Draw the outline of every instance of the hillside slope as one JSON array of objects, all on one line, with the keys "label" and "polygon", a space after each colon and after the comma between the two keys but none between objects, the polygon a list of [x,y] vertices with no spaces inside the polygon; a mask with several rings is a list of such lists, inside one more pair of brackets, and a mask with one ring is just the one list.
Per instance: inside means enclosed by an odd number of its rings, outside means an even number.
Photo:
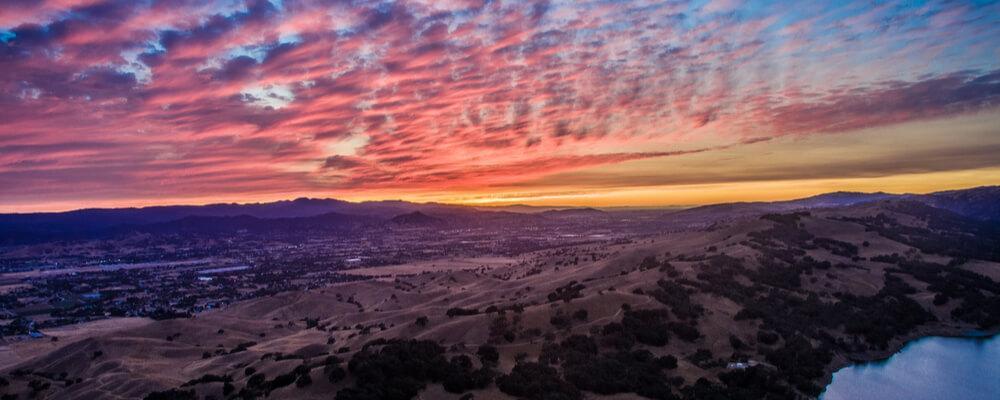
[{"label": "hillside slope", "polygon": [[[43,398],[134,398],[172,389],[171,396],[320,399],[338,392],[337,399],[387,398],[389,390],[403,397],[421,392],[424,398],[460,398],[463,392],[487,399],[523,397],[532,399],[621,397],[676,398],[805,398],[816,396],[833,371],[853,360],[868,360],[889,355],[906,341],[925,335],[956,334],[972,329],[995,331],[1000,327],[1000,282],[972,271],[1000,269],[998,226],[912,201],[884,199],[847,206],[742,219],[706,230],[667,234],[634,244],[568,247],[530,254],[514,266],[430,273],[335,285],[312,291],[287,292],[183,319],[160,321],[91,336],[77,336],[35,347],[38,355],[1,371],[10,384],[0,390]],[[730,362],[747,362],[751,368],[729,369]],[[518,388],[548,388],[520,393]]]}]

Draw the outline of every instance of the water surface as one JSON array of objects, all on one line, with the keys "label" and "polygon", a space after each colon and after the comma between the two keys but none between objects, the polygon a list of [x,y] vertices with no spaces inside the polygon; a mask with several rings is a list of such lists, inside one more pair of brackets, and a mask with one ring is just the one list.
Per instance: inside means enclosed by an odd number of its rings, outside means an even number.
[{"label": "water surface", "polygon": [[939,400],[944,399],[995,400],[1000,399],[1000,334],[989,337],[951,338],[941,337],[930,337],[917,340],[906,345],[902,350],[886,360],[848,366],[834,373],[832,382],[821,396],[820,400]]}]

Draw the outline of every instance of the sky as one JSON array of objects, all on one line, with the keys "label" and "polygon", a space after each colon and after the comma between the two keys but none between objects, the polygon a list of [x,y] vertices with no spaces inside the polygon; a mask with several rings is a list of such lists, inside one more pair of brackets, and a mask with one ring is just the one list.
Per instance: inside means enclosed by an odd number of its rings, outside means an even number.
[{"label": "sky", "polygon": [[989,1],[587,1],[416,0],[400,1],[7,0],[0,3],[0,212],[54,211],[80,208],[268,201],[307,196],[362,200],[395,199],[486,205],[516,204],[611,206],[694,205],[729,201],[786,199],[837,190],[923,192],[1000,183],[1000,3]]}]

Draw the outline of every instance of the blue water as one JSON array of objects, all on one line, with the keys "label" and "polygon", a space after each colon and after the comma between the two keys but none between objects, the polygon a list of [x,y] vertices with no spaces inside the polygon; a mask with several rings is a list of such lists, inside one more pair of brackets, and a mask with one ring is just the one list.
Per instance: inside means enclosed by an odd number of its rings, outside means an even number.
[{"label": "blue water", "polygon": [[821,396],[820,400],[934,400],[953,399],[976,400],[1000,400],[1000,334],[985,338],[958,338],[930,337],[917,340],[906,345],[902,350],[886,360],[848,366],[834,373],[832,382]]}]

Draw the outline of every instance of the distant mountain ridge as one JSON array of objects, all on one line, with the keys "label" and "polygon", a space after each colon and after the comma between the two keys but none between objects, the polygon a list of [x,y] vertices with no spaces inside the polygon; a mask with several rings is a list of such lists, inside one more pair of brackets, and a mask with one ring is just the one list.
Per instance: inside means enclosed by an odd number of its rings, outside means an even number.
[{"label": "distant mountain ridge", "polygon": [[410,213],[402,214],[392,218],[390,222],[399,225],[423,226],[432,225],[438,225],[444,223],[442,219],[430,216],[419,211],[415,211]]},{"label": "distant mountain ridge", "polygon": [[770,202],[742,202],[707,205],[663,214],[663,219],[683,222],[689,222],[742,217],[770,213],[779,213],[809,209],[842,207],[888,200],[906,200],[919,202],[930,206],[947,210],[963,216],[986,221],[1000,221],[1000,186],[986,186],[967,189],[938,192],[926,194],[893,194],[881,192],[870,193],[856,192],[834,192],[793,200]]},{"label": "distant mountain ridge", "polygon": [[362,228],[399,227],[430,227],[448,225],[473,225],[487,223],[528,223],[540,221],[540,216],[504,211],[487,211],[465,206],[434,203],[413,203],[395,200],[354,203],[335,199],[320,199],[300,198],[293,200],[248,204],[215,204],[200,206],[159,206],[140,208],[102,209],[86,209],[55,213],[0,214],[0,245],[26,244],[52,241],[89,239],[130,233],[187,234],[207,234],[246,231],[255,233],[304,231],[334,233]]},{"label": "distant mountain ridge", "polygon": [[981,220],[1000,221],[1000,186],[987,186],[969,189],[938,192],[921,197],[917,200],[934,207],[946,209],[955,213]]},{"label": "distant mountain ridge", "polygon": [[247,215],[231,216],[190,216],[171,221],[146,225],[120,227],[120,231],[133,231],[147,233],[209,234],[216,233],[225,233],[243,230],[256,232],[297,231],[323,231],[328,232],[347,231],[377,223],[381,220],[374,217],[353,215],[331,212],[314,216],[296,217],[262,218]]},{"label": "distant mountain ridge", "polygon": [[544,211],[540,213],[542,216],[558,218],[575,217],[583,217],[599,215],[603,215],[608,212],[593,208],[587,207],[585,208],[569,208]]},{"label": "distant mountain ridge", "polygon": [[[112,209],[86,209],[55,213],[0,214],[0,244],[17,244],[56,240],[86,239],[94,235],[104,235],[128,232],[170,232],[205,233],[244,230],[263,232],[280,229],[338,231],[382,224],[410,227],[494,223],[536,223],[540,221],[600,217],[615,212],[589,208],[564,208],[530,212],[514,212],[501,209],[491,210],[468,206],[433,203],[413,203],[396,200],[353,203],[335,199],[300,198],[272,203],[189,205]],[[699,223],[771,213],[778,213],[809,209],[842,207],[887,200],[911,200],[982,221],[1000,221],[1000,185],[939,192],[924,195],[850,192],[832,192],[795,200],[771,202],[748,202],[717,204],[664,213],[660,218],[668,223]]]}]

